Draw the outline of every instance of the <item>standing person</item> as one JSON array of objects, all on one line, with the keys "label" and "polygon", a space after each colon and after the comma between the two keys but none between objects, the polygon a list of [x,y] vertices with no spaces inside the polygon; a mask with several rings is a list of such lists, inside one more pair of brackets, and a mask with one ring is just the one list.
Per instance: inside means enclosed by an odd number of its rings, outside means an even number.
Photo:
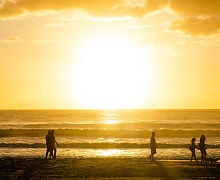
[{"label": "standing person", "polygon": [[152,136],[150,140],[150,144],[151,154],[149,157],[150,160],[153,161],[154,161],[154,156],[156,153],[156,147],[157,149],[155,137],[155,132],[152,132]]},{"label": "standing person", "polygon": [[198,162],[196,158],[195,149],[198,148],[195,143],[196,139],[197,138],[192,138],[190,148],[189,148],[191,152],[192,155],[190,161],[191,163],[193,158],[194,158],[196,162]]},{"label": "standing person", "polygon": [[53,130],[51,131],[52,137],[52,150],[54,151],[53,154],[53,158],[57,158],[56,157],[57,150],[55,146],[56,143],[59,148],[59,145],[56,140],[55,137],[55,131]]},{"label": "standing person", "polygon": [[206,148],[207,150],[205,143],[206,139],[205,135],[202,134],[200,138],[199,148],[201,152],[201,163],[205,162],[204,161],[205,156],[206,158]]},{"label": "standing person", "polygon": [[48,153],[50,153],[49,156],[49,158],[53,157],[53,143],[52,134],[51,130],[48,130],[48,134],[45,136],[47,149],[46,152],[46,160],[48,157]]}]

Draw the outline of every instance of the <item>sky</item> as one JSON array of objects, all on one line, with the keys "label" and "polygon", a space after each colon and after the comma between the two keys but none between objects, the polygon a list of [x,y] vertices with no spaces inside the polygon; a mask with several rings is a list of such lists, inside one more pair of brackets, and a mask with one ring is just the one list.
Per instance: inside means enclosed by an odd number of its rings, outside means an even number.
[{"label": "sky", "polygon": [[127,109],[131,108],[148,109],[220,109],[220,0],[106,0],[0,0],[0,109]]}]

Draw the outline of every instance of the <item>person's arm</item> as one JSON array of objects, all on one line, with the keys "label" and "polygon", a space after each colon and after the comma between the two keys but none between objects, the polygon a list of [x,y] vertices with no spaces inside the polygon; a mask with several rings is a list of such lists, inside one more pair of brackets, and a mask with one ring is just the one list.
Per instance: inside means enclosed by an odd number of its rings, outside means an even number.
[{"label": "person's arm", "polygon": [[59,148],[59,145],[55,139],[55,142]]}]

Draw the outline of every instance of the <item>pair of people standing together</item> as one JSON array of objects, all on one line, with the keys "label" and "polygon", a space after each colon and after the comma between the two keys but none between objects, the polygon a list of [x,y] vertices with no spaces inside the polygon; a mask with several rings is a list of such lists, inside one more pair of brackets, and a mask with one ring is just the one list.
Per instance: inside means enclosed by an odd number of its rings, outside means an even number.
[{"label": "pair of people standing together", "polygon": [[48,133],[45,138],[46,140],[47,149],[46,152],[46,159],[48,158],[48,154],[49,154],[49,158],[56,158],[56,153],[57,151],[55,145],[56,143],[59,148],[59,146],[55,138],[55,131],[53,130],[49,130]]},{"label": "pair of people standing together", "polygon": [[195,143],[196,139],[197,138],[192,138],[190,148],[192,155],[190,161],[191,163],[193,159],[194,158],[196,162],[198,162],[196,157],[195,150],[195,149],[199,149],[201,152],[201,163],[203,163],[206,156],[206,148],[205,143],[206,139],[204,135],[202,134],[200,138],[200,142],[198,146],[197,147]]}]

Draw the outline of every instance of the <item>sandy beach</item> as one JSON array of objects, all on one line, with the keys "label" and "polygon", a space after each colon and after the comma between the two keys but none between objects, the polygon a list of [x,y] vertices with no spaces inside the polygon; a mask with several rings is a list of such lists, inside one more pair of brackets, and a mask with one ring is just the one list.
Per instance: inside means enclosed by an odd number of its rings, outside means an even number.
[{"label": "sandy beach", "polygon": [[9,157],[1,158],[0,165],[0,179],[127,179],[174,179],[220,179],[220,163],[215,164],[211,164],[191,163],[185,160],[157,160],[154,162],[141,158],[84,158],[80,157],[74,158],[46,159],[40,158],[23,158],[19,157],[15,158]]}]

